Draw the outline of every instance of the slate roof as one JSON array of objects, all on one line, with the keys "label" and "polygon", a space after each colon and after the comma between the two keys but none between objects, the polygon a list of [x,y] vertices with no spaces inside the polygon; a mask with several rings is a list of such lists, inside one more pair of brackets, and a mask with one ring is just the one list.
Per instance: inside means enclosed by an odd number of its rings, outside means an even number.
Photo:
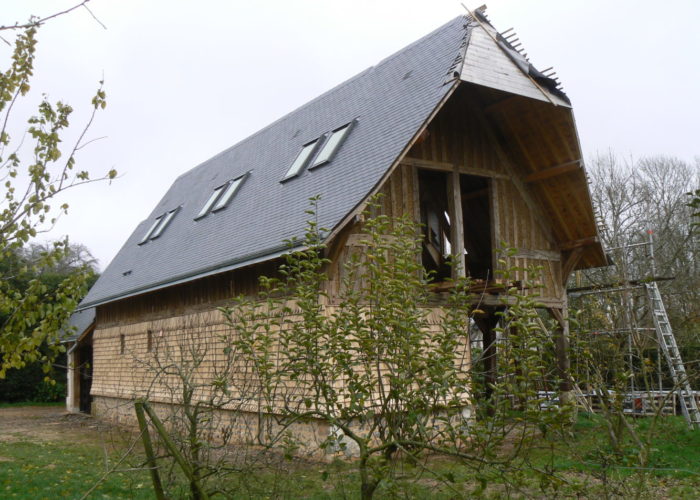
[{"label": "slate roof", "polygon": [[[303,235],[307,216],[308,198],[321,194],[318,215],[321,226],[332,229],[367,196],[399,156],[406,145],[453,86],[458,84],[459,69],[469,34],[468,18],[461,16],[308,103],[179,177],[147,218],[135,230],[84,299],[81,309],[272,258],[286,251],[282,240]],[[356,125],[332,162],[280,183],[302,145],[357,118]],[[198,220],[193,220],[216,187],[247,172],[251,173],[226,209],[208,215]],[[182,207],[161,236],[142,245],[137,245],[158,216],[178,206]]]},{"label": "slate roof", "polygon": [[74,312],[70,317],[68,326],[75,329],[66,329],[62,331],[60,336],[63,337],[66,333],[70,334],[66,338],[62,338],[61,342],[67,343],[77,341],[80,336],[94,323],[96,315],[96,308],[89,308]]}]

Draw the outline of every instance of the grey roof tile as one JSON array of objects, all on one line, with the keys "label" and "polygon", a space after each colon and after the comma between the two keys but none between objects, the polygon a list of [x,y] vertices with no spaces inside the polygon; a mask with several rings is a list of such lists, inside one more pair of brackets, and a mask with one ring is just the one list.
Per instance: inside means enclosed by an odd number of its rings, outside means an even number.
[{"label": "grey roof tile", "polygon": [[[318,216],[322,227],[334,228],[377,184],[415,133],[450,89],[455,60],[463,52],[468,33],[467,18],[460,16],[428,35],[283,117],[272,124],[179,177],[146,220],[139,225],[89,292],[81,307],[88,307],[145,291],[174,282],[197,278],[205,273],[246,264],[257,258],[278,253],[284,249],[283,240],[303,236],[309,197],[321,195]],[[354,119],[357,124],[332,162],[280,183],[302,145]],[[195,217],[216,187],[247,172],[251,173],[227,208],[194,221]],[[180,210],[160,237],[142,245],[137,245],[156,217],[179,206]]]},{"label": "grey roof tile", "polygon": [[61,339],[61,342],[74,342],[92,325],[96,317],[96,308],[89,308],[74,312],[69,319],[68,328],[62,331],[61,332],[60,337],[66,337]]}]

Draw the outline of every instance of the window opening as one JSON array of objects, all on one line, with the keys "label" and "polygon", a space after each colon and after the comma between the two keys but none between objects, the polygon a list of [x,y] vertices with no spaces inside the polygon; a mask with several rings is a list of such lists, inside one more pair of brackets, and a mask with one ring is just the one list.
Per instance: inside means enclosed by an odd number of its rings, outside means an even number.
[{"label": "window opening", "polygon": [[158,238],[169,224],[179,209],[179,207],[170,211],[162,217],[162,219],[160,223],[153,232],[150,237],[151,240]]},{"label": "window opening", "polygon": [[[177,208],[157,217],[152,225],[138,244],[141,245],[151,240],[158,238],[169,224],[177,212],[179,211],[180,207]],[[123,273],[124,275],[131,274],[131,270]]]},{"label": "window opening", "polygon": [[314,168],[329,162],[333,159],[345,140],[355,122],[355,120],[333,131],[323,145],[313,164],[310,168]]},{"label": "window opening", "polygon": [[156,228],[160,223],[164,215],[160,215],[162,216],[157,217],[154,222],[153,224],[145,234],[141,241],[140,240],[139,244],[143,244],[146,243],[154,232]]},{"label": "window opening", "polygon": [[125,352],[125,334],[120,334],[119,339],[120,337],[120,355],[123,355]]},{"label": "window opening", "polygon": [[226,183],[216,188],[206,202],[200,211],[194,219],[197,220],[205,216],[209,213],[218,211],[224,209],[233,198],[249,173],[247,173]]},{"label": "window opening", "polygon": [[201,210],[195,218],[195,220],[205,216],[210,210],[221,194],[221,193],[226,186],[227,185],[223,185],[216,188]]},{"label": "window opening", "polygon": [[244,176],[241,176],[229,182],[228,186],[211,210],[212,212],[220,210],[226,207],[229,202],[233,197],[239,188],[243,180]]},{"label": "window opening", "polygon": [[304,145],[282,180],[286,180],[294,177],[298,175],[308,163],[319,142],[319,138],[305,145]]},{"label": "window opening", "polygon": [[147,352],[152,352],[153,348],[152,335],[152,330],[147,330]]}]

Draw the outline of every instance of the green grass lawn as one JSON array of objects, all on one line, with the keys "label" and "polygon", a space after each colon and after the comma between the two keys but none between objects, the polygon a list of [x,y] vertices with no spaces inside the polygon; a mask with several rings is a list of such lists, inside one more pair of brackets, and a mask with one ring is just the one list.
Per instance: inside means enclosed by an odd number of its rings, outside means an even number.
[{"label": "green grass lawn", "polygon": [[[398,464],[397,482],[381,485],[375,498],[452,498],[471,497],[476,493],[486,498],[501,498],[510,493],[515,497],[627,497],[636,491],[649,498],[700,498],[700,431],[690,431],[680,416],[661,419],[652,444],[648,468],[636,469],[634,459],[637,449],[630,440],[625,440],[623,456],[613,454],[607,442],[605,426],[599,417],[582,414],[571,436],[562,441],[551,435],[527,459],[532,468],[551,470],[563,480],[554,487],[541,485],[542,477],[528,470],[523,473],[523,489],[514,493],[494,476],[484,489],[464,465],[445,459],[432,459],[428,462],[430,473],[423,470],[420,465]],[[153,498],[149,474],[142,470],[126,470],[141,460],[140,451],[101,482],[106,468],[104,450],[98,439],[75,442],[72,432],[65,432],[65,438],[48,441],[0,441],[0,499],[33,499],[80,498],[95,484],[100,483],[89,498],[117,498],[140,499]],[[226,481],[239,494],[234,498],[296,498],[325,499],[358,498],[358,477],[353,463],[318,464],[293,461],[266,469],[261,468],[228,475]],[[648,428],[649,420],[640,419],[632,423],[642,436]],[[120,449],[110,451],[109,465],[113,467],[120,454]],[[182,488],[173,498],[184,496],[187,488]]]},{"label": "green grass lawn", "polygon": [[[81,498],[85,492],[101,478],[105,469],[103,451],[95,444],[73,444],[64,441],[33,443],[21,442],[0,442],[0,498],[29,500],[65,498]],[[116,472],[108,476],[107,480],[100,484],[90,498],[126,498],[143,499],[152,498],[150,480],[148,473],[140,472]]]}]

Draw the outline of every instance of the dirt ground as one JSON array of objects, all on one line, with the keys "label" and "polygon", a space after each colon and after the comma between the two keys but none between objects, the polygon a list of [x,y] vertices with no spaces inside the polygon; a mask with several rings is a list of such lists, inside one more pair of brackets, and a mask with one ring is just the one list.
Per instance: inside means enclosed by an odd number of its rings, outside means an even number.
[{"label": "dirt ground", "polygon": [[0,441],[8,442],[19,441],[89,441],[93,442],[116,430],[88,415],[67,413],[63,408],[55,406],[24,406],[22,407],[0,408]]}]

